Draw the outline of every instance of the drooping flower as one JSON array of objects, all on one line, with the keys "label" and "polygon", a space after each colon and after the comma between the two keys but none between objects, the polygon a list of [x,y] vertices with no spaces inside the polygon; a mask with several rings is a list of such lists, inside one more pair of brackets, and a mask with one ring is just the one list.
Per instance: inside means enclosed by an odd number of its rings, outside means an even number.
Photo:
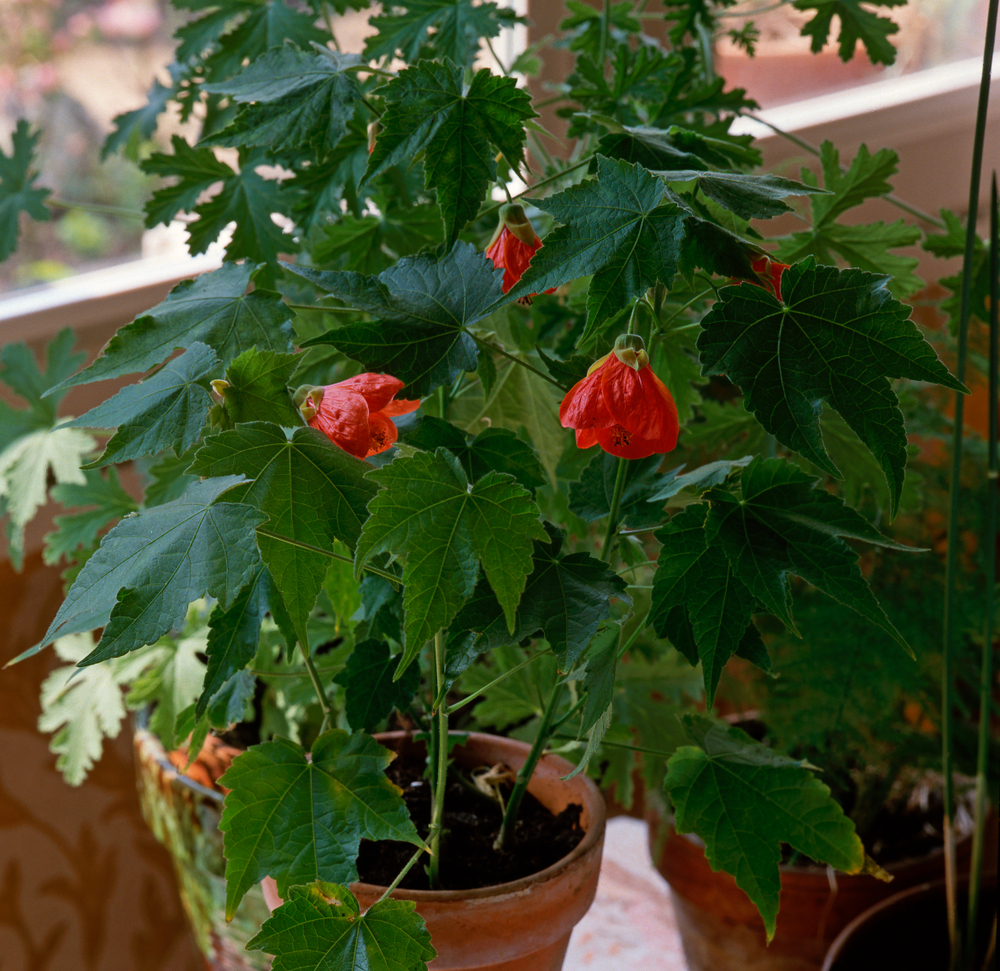
[{"label": "drooping flower", "polygon": [[559,413],[562,426],[575,429],[577,446],[584,449],[598,443],[605,452],[623,458],[636,459],[671,451],[676,445],[679,429],[678,413],[670,392],[652,371],[642,340],[636,335],[622,335],[617,339],[614,350],[591,366],[587,376],[573,386],[563,399]]},{"label": "drooping flower", "polygon": [[295,396],[295,403],[308,424],[327,435],[335,444],[352,455],[363,459],[384,451],[394,444],[398,436],[398,431],[391,418],[414,411],[421,402],[409,400],[393,400],[403,386],[403,382],[393,376],[371,373],[364,373],[335,384],[319,387],[306,385],[298,389]]},{"label": "drooping flower", "polygon": [[[529,265],[533,256],[542,245],[522,207],[516,204],[508,204],[501,207],[498,227],[485,251],[485,255],[493,262],[496,267],[504,270],[502,289],[504,293],[508,292],[519,280]],[[531,297],[520,298],[527,304],[531,304]],[[548,293],[555,292],[551,288]]]},{"label": "drooping flower", "polygon": [[751,262],[751,266],[758,278],[757,282],[746,280],[737,280],[731,281],[738,284],[745,282],[761,286],[781,301],[780,280],[784,270],[788,269],[789,265],[772,260],[767,254],[762,254]]}]

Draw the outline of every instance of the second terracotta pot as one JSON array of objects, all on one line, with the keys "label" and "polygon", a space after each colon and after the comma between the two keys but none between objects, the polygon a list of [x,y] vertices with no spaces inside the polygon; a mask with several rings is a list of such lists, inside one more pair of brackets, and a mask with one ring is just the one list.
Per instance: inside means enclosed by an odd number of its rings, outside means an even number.
[{"label": "second terracotta pot", "polygon": [[[588,910],[595,896],[600,868],[606,817],[604,801],[595,784],[583,774],[564,781],[574,766],[556,755],[546,755],[539,761],[528,791],[554,814],[573,802],[583,806],[580,823],[586,833],[580,843],[560,861],[537,873],[515,881],[478,889],[453,891],[395,890],[393,898],[415,901],[417,911],[425,921],[438,956],[428,966],[435,971],[560,971],[574,926]],[[516,771],[525,761],[530,747],[520,741],[472,732],[465,743],[452,751],[454,761],[467,769],[504,762]],[[400,752],[424,748],[405,733],[386,733],[375,737],[383,744]],[[357,882],[350,887],[364,911],[381,897],[384,888]],[[272,880],[264,883],[265,897],[273,908],[280,903]]]}]

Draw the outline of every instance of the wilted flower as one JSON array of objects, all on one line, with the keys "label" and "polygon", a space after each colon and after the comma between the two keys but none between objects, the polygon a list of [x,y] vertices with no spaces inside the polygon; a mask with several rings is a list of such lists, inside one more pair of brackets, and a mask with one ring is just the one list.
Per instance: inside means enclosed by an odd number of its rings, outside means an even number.
[{"label": "wilted flower", "polygon": [[392,417],[412,412],[420,405],[419,401],[392,399],[404,387],[403,382],[393,376],[371,373],[364,373],[332,385],[320,387],[305,385],[296,392],[295,403],[308,424],[327,435],[334,443],[352,455],[363,459],[386,450],[393,445],[399,435]]},{"label": "wilted flower", "polygon": [[634,459],[671,451],[676,445],[679,428],[678,413],[671,394],[649,367],[649,360],[642,341],[637,335],[623,335],[617,339],[614,350],[591,366],[587,376],[572,387],[560,405],[560,421],[563,427],[575,429],[578,448],[588,448],[597,443],[605,451],[618,457]]},{"label": "wilted flower", "polygon": [[[495,266],[504,270],[502,289],[504,293],[508,292],[519,280],[529,265],[534,254],[542,245],[522,207],[516,204],[508,204],[501,207],[498,227],[485,251],[485,255],[493,262]],[[531,296],[520,299],[530,305]]]}]

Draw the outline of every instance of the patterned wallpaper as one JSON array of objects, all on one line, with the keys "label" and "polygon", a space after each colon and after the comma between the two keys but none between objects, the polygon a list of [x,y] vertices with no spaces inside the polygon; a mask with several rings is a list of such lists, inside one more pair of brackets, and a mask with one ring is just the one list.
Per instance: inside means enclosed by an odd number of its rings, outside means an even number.
[{"label": "patterned wallpaper", "polygon": [[[55,659],[49,651],[0,673],[0,970],[5,971],[203,971],[205,964],[195,946],[180,904],[170,858],[149,832],[140,815],[129,731],[110,746],[83,786],[71,789],[54,769],[54,759],[36,728],[39,688]],[[15,574],[6,560],[0,566],[0,665],[37,641],[62,600],[58,571],[43,566],[38,554],[29,558],[23,574]]]}]

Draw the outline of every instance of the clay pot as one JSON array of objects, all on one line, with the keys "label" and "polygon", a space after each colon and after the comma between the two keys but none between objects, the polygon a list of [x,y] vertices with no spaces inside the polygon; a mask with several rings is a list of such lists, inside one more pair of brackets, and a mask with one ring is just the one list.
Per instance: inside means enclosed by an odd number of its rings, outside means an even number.
[{"label": "clay pot", "polygon": [[[599,875],[606,817],[604,801],[594,783],[583,774],[566,781],[562,778],[574,770],[572,764],[558,756],[548,754],[539,761],[528,790],[554,814],[575,802],[583,806],[580,822],[586,833],[580,843],[563,859],[536,874],[504,884],[477,889],[453,891],[395,890],[393,898],[412,901],[425,921],[438,956],[427,966],[433,971],[472,969],[479,971],[560,971],[574,925],[583,917],[594,899]],[[472,732],[464,744],[452,750],[453,761],[469,769],[502,761],[516,770],[524,763],[530,747],[520,741]],[[424,748],[406,733],[395,732],[374,736],[383,744],[400,752]],[[364,910],[376,902],[385,888],[357,882],[350,887]],[[272,908],[281,904],[273,880],[264,881],[264,896]]]},{"label": "clay pot", "polygon": [[[714,873],[704,856],[704,844],[693,834],[677,834],[656,810],[647,813],[651,853],[656,868],[669,884],[689,971],[819,971],[831,942],[857,915],[901,890],[934,879],[943,874],[943,853],[939,850],[926,856],[886,866],[895,879],[889,884],[864,875],[851,876],[818,866],[782,866],[780,907],[775,936],[768,946],[760,914],[732,876],[722,870]],[[886,966],[911,967],[904,963],[894,962]]]},{"label": "clay pot", "polygon": [[[824,960],[821,971],[883,971],[891,966],[916,971],[945,969],[949,964],[949,939],[947,925],[944,880],[939,880],[909,888],[882,901],[855,918],[836,936]],[[976,952],[979,961],[983,961],[997,909],[997,879],[995,873],[983,880],[979,901]],[[968,880],[964,879],[959,886],[959,922],[964,934],[967,917]]]},{"label": "clay pot", "polygon": [[[252,888],[241,903],[233,920],[226,923],[223,841],[218,825],[222,810],[222,792],[181,773],[172,763],[157,737],[141,727],[134,734],[135,759],[140,802],[144,818],[156,838],[170,853],[178,881],[181,899],[197,944],[210,971],[265,971],[271,967],[271,958],[258,951],[246,951],[245,944],[258,933],[269,912],[259,887]],[[201,775],[204,782],[212,782],[212,777]]]}]

